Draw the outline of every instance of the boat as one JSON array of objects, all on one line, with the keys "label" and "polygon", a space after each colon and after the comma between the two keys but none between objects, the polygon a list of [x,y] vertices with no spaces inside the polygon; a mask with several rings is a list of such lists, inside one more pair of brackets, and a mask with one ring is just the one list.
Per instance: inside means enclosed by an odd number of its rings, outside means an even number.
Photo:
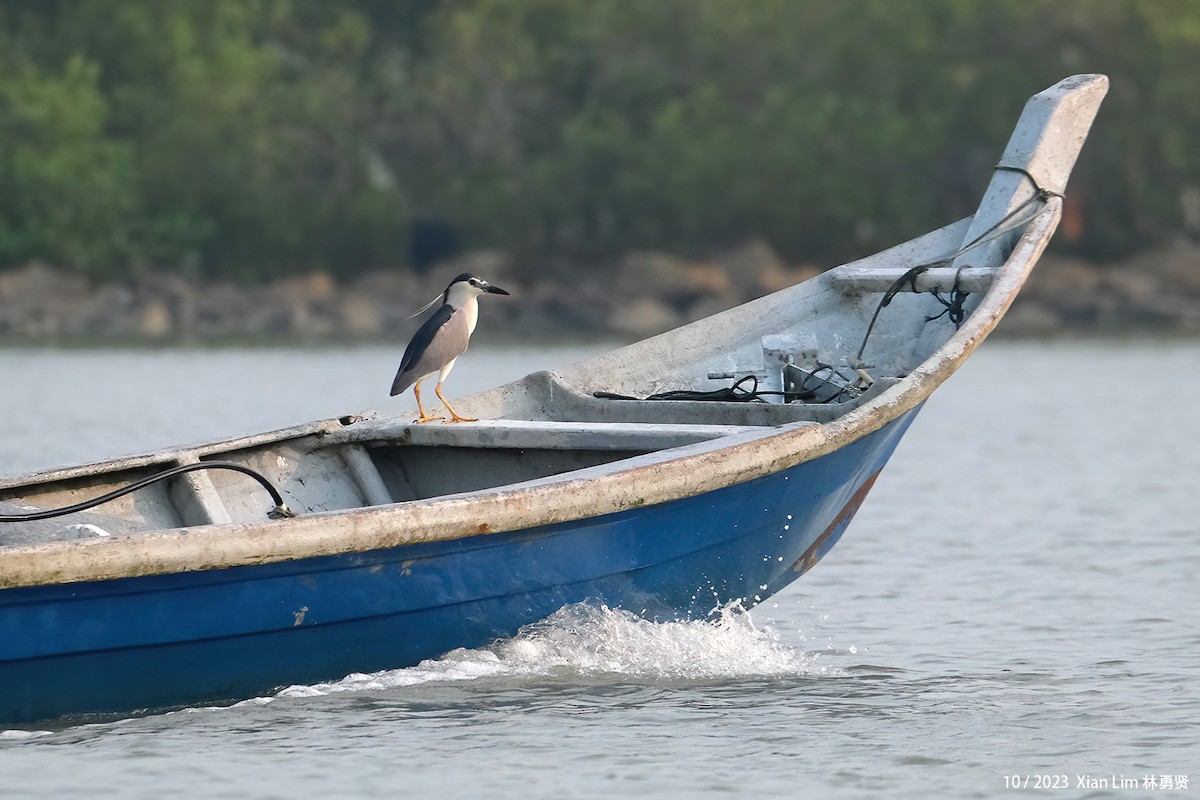
[{"label": "boat", "polygon": [[[485,646],[570,604],[591,602],[657,619],[702,618],[734,604],[752,608],[810,570],[839,540],[923,403],[973,352],[1003,317],[1060,222],[1065,185],[1109,83],[1103,75],[1077,75],[1030,98],[974,216],[727,311],[563,369],[537,373],[455,402],[478,422],[415,425],[410,417],[360,414],[226,440],[0,480],[0,722],[10,725],[239,701],[287,687],[416,664],[459,648]],[[140,488],[92,509],[76,504],[132,485]]]}]

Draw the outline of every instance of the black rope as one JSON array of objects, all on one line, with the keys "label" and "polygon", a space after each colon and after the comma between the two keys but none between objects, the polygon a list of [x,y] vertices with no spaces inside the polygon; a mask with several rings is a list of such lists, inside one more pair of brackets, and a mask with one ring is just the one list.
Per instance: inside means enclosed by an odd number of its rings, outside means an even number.
[{"label": "black rope", "polygon": [[1024,176],[1034,188],[1037,194],[1048,198],[1052,196],[1061,198],[1064,196],[1062,193],[1042,188],[1038,180],[1026,169],[1021,167],[1003,164],[996,164],[994,170],[998,171],[1010,171]]},{"label": "black rope", "polygon": [[[770,396],[782,396],[786,403],[811,400],[817,393],[817,389],[805,389],[801,391],[786,391],[758,390],[759,380],[756,375],[750,374],[738,379],[731,386],[709,391],[691,390],[675,390],[652,395],[642,398],[603,391],[595,391],[592,396],[596,398],[627,401],[713,401],[736,402],[764,402],[762,398]],[[843,393],[848,389],[816,373],[827,370],[832,374],[838,374],[831,365],[818,364],[816,369],[808,375],[823,383],[840,389]],[[821,403],[835,402],[841,394],[835,394]],[[749,390],[742,387],[748,383],[752,386]]]},{"label": "black rope", "polygon": [[[862,392],[849,382],[854,379],[847,378],[831,365],[817,361],[813,370],[789,365],[805,376],[799,383],[800,391],[787,392],[787,372],[785,368],[785,388],[786,402],[798,401],[811,404],[824,404],[837,403],[856,399]],[[836,390],[823,400],[816,399],[823,388]],[[809,383],[813,380],[820,382],[818,386],[810,387]],[[842,383],[832,380],[834,376],[847,383]],[[823,377],[820,373],[828,373],[829,377]],[[797,385],[793,379],[792,386]]]},{"label": "black rope", "polygon": [[945,316],[958,328],[965,318],[965,311],[964,304],[970,293],[961,290],[960,281],[962,270],[966,267],[961,267],[956,272],[954,282],[949,299],[943,298],[939,292],[933,290],[929,292],[938,302],[944,306],[944,310],[935,316],[926,317],[926,322],[933,321]]},{"label": "black rope", "polygon": [[0,522],[21,522],[45,520],[89,509],[124,496],[157,482],[183,473],[208,469],[224,469],[238,472],[253,478],[269,493],[276,506],[267,513],[270,519],[279,519],[297,516],[289,509],[280,493],[268,479],[259,473],[243,465],[231,462],[211,461],[180,465],[95,498],[66,507],[19,514],[0,514]]},{"label": "black rope", "polygon": [[[913,292],[917,293],[916,277],[932,268],[950,265],[957,258],[981,244],[999,236],[1005,226],[1034,202],[1045,202],[1052,197],[1064,197],[1061,193],[1043,189],[1029,171],[1020,167],[998,164],[994,170],[1015,172],[1025,177],[1034,186],[1034,193],[1002,218],[953,253],[938,259],[912,267],[893,283],[884,294],[872,317],[856,356],[856,361],[861,363],[863,355],[880,313],[902,289],[906,283],[910,284]],[[958,326],[966,317],[963,305],[970,294],[959,289],[960,270],[956,275],[950,299],[946,300],[935,291],[929,292],[946,308],[942,313],[925,319],[931,321],[946,316]]]},{"label": "black rope", "polygon": [[[778,393],[758,392],[758,378],[754,375],[746,375],[728,387],[710,391],[684,390],[677,390],[660,393],[641,398],[601,391],[594,392],[592,396],[602,399],[627,400],[663,400],[749,402],[757,400],[760,395]],[[741,387],[748,382],[752,385],[748,391]]]}]

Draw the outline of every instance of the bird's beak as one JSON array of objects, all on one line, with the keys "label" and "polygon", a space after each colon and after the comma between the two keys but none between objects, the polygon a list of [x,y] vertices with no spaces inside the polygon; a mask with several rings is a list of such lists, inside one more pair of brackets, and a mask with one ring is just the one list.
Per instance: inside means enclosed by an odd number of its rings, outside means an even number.
[{"label": "bird's beak", "polygon": [[509,292],[499,287],[489,284],[485,284],[484,289],[489,293],[504,295],[510,295]]}]

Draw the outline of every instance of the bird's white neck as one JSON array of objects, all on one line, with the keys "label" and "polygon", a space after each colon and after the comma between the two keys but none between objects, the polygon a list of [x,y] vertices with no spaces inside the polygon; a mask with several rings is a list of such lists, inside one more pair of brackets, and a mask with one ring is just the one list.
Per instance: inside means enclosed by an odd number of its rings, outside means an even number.
[{"label": "bird's white neck", "polygon": [[457,283],[450,287],[446,299],[447,304],[457,309],[461,309],[466,315],[469,335],[473,333],[477,325],[479,309],[478,304],[479,289],[465,283]]},{"label": "bird's white neck", "polygon": [[479,312],[478,296],[470,296],[461,307],[463,312],[467,315],[467,322],[469,335],[473,333],[477,325]]}]

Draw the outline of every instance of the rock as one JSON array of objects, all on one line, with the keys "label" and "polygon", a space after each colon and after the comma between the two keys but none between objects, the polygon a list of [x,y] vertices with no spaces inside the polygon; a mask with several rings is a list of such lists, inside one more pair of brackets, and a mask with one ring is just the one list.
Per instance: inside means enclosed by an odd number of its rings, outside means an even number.
[{"label": "rock", "polygon": [[[381,332],[389,334],[411,334],[417,321],[408,319],[433,296],[433,291],[426,296],[427,280],[409,271],[397,269],[367,273],[361,276],[346,288],[346,292],[371,298],[374,304]],[[444,286],[435,291],[444,290]]]},{"label": "rock", "polygon": [[361,337],[376,335],[383,332],[383,320],[377,305],[371,297],[357,292],[345,294],[338,306],[338,319],[342,330],[351,335]]},{"label": "rock", "polygon": [[688,263],[686,267],[685,283],[696,292],[714,298],[729,298],[734,287],[727,274],[713,263]]},{"label": "rock", "polygon": [[515,309],[521,309],[520,315],[537,321],[539,325],[553,324],[554,329],[572,331],[611,331],[610,322],[614,310],[621,304],[609,287],[599,280],[586,279],[573,284],[547,280],[540,281],[530,286],[528,296],[514,298],[515,302],[511,303]]},{"label": "rock", "polygon": [[0,302],[11,303],[19,302],[34,303],[46,303],[57,297],[77,297],[86,295],[91,287],[90,281],[76,274],[55,269],[35,260],[21,268],[6,272],[0,272]]},{"label": "rock", "polygon": [[[157,314],[157,311],[147,311],[152,304],[162,304],[166,309],[168,326],[171,333],[188,334],[195,332],[197,324],[197,298],[199,291],[193,282],[181,276],[168,273],[152,273],[139,276],[133,288],[133,295],[146,305],[143,313]],[[158,324],[140,320],[139,329],[150,323],[152,327]],[[156,338],[168,334],[145,334]]]},{"label": "rock", "polygon": [[262,296],[262,291],[222,282],[199,287],[194,298],[194,332],[201,336],[226,336],[264,333],[267,328],[266,318],[269,310],[269,305]]},{"label": "rock", "polygon": [[329,300],[335,293],[337,289],[336,283],[328,273],[316,272],[301,276],[277,281],[271,286],[270,293],[290,306],[309,306]]},{"label": "rock", "polygon": [[79,305],[88,301],[92,291],[91,282],[81,276],[55,269],[36,261],[19,269],[0,274],[0,330],[6,330],[19,335],[37,337],[57,335],[71,328],[71,323]]},{"label": "rock", "polygon": [[[481,303],[482,327],[493,335],[537,334],[540,338],[608,332],[628,336],[650,335],[802,282],[822,272],[810,263],[788,267],[767,243],[755,240],[704,261],[656,251],[635,251],[616,261],[583,267],[562,257],[545,256],[515,272],[511,259],[500,251],[477,250],[444,262],[425,277],[403,268],[364,274],[348,286],[340,286],[325,272],[284,279],[264,287],[195,282],[174,274],[153,273],[105,284],[36,262],[0,274],[0,333],[18,337],[94,336],[193,337],[282,336],[311,341],[338,337],[407,339],[422,321],[411,316],[440,293],[458,272],[478,273],[514,294]],[[1155,329],[1194,330],[1200,327],[1200,243],[1181,237],[1176,243],[1112,264],[1100,265],[1074,258],[1047,255],[1032,275],[1000,332],[1044,333],[1066,329],[1144,326]]]},{"label": "rock", "polygon": [[729,299],[733,293],[733,285],[723,271],[712,264],[691,262],[670,254],[651,251],[637,251],[626,256],[619,265],[614,288],[620,298],[630,301],[643,297],[657,298],[677,309],[682,309],[704,298]]},{"label": "rock", "polygon": [[1023,300],[1019,295],[1007,313],[1001,326],[997,329],[997,333],[1004,335],[1037,336],[1052,334],[1063,329],[1063,320],[1051,309],[1036,300],[1027,299]]},{"label": "rock", "polygon": [[761,240],[752,240],[744,245],[720,254],[711,260],[726,276],[739,294],[739,302],[761,296],[769,291],[766,286],[791,285],[782,282],[787,280],[787,267],[770,245]]},{"label": "rock", "polygon": [[671,254],[652,251],[636,251],[628,254],[619,263],[613,287],[624,296],[632,297],[647,296],[662,296],[675,293],[686,287],[687,275],[686,261]]},{"label": "rock", "polygon": [[1133,269],[1160,276],[1161,290],[1169,294],[1182,293],[1194,296],[1200,296],[1200,245],[1193,241],[1181,240],[1163,250],[1159,250],[1133,260]]},{"label": "rock", "polygon": [[127,335],[136,334],[137,323],[135,311],[136,305],[136,292],[127,286],[115,284],[98,286],[88,298],[77,305],[69,319],[66,332],[75,335],[87,335],[104,334]]},{"label": "rock", "polygon": [[364,274],[359,277],[348,287],[349,291],[365,294],[375,298],[379,301],[390,301],[401,298],[405,298],[415,294],[418,287],[423,285],[423,281],[413,273],[403,270],[397,269],[376,271]]},{"label": "rock", "polygon": [[737,301],[731,298],[704,297],[687,307],[684,313],[685,321],[690,322],[705,318],[724,311],[737,305]]},{"label": "rock", "polygon": [[825,269],[819,265],[808,263],[803,263],[791,267],[788,276],[789,285],[794,285],[811,279],[823,273]]},{"label": "rock", "polygon": [[172,317],[166,303],[161,300],[152,300],[142,305],[138,314],[138,322],[136,332],[143,336],[154,339],[160,339],[169,336],[173,331]]},{"label": "rock", "polygon": [[672,329],[683,322],[681,315],[661,301],[649,296],[643,296],[617,307],[608,321],[608,328],[617,332],[642,337],[657,334]]},{"label": "rock", "polygon": [[1150,302],[1163,293],[1161,282],[1155,276],[1140,272],[1134,272],[1122,270],[1107,270],[1101,276],[1099,286],[1105,293],[1122,299],[1124,303],[1136,306],[1143,305]]},{"label": "rock", "polygon": [[1058,257],[1044,257],[1033,271],[1021,293],[1024,296],[1053,301],[1094,292],[1102,280],[1096,265],[1081,260]]},{"label": "rock", "polygon": [[310,340],[332,333],[334,326],[327,307],[332,303],[339,289],[331,276],[326,273],[317,272],[276,282],[269,287],[267,298],[269,302],[277,306],[282,314],[276,317],[276,325],[281,320],[283,324],[283,332],[304,340]]}]

